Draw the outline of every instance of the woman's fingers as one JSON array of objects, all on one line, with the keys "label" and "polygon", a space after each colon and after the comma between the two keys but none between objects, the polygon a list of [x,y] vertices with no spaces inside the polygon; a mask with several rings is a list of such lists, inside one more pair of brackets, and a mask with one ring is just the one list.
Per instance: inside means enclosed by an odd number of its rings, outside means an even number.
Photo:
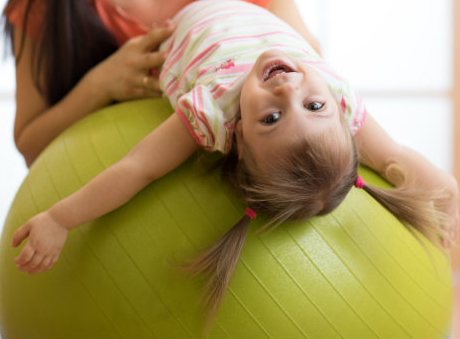
[{"label": "woman's fingers", "polygon": [[157,77],[145,75],[143,77],[139,79],[139,87],[143,88],[149,91],[155,92],[159,92],[161,93],[159,78]]},{"label": "woman's fingers", "polygon": [[97,66],[93,71],[93,79],[98,82],[105,92],[105,96],[110,101],[122,101],[140,98],[161,96],[159,80],[155,73],[163,64],[165,59],[165,53],[156,51],[159,44],[170,36],[174,29],[173,24],[168,24],[162,27],[153,29],[145,35],[136,37],[129,40],[115,53]]},{"label": "woman's fingers", "polygon": [[162,52],[147,52],[143,54],[142,55],[139,62],[139,67],[145,69],[160,68],[163,64],[166,58],[166,53]]},{"label": "woman's fingers", "polygon": [[158,98],[162,96],[162,95],[161,91],[153,90],[143,87],[137,87],[133,89],[132,88],[131,97],[135,99],[150,98]]},{"label": "woman's fingers", "polygon": [[130,94],[129,94],[131,98],[154,98],[161,97],[162,94],[158,77],[146,75],[138,77],[137,81],[135,86],[130,87]]},{"label": "woman's fingers", "polygon": [[148,52],[156,49],[160,43],[164,41],[171,35],[174,30],[174,26],[169,21],[166,25],[158,28],[154,28],[145,35],[143,37],[139,44],[139,48],[143,51]]}]

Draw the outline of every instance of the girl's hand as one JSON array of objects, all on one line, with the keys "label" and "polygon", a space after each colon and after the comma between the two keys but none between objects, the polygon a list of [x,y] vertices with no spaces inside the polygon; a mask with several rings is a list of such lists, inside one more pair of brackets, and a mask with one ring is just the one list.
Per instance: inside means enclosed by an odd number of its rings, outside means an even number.
[{"label": "girl's hand", "polygon": [[[460,224],[459,217],[460,213],[459,212],[460,203],[459,194],[459,188],[457,182],[455,178],[451,177],[451,183],[449,188],[448,188],[450,195],[448,203],[446,207],[446,212],[451,220],[450,226],[448,230],[450,240],[454,242],[459,230],[459,222]],[[451,243],[445,239],[443,239],[443,245],[446,247],[451,247]]]},{"label": "girl's hand", "polygon": [[33,274],[45,271],[51,268],[57,261],[67,238],[68,230],[64,227],[56,222],[48,212],[43,212],[34,217],[27,222],[14,233],[13,238],[12,246],[17,248],[27,237],[28,240],[21,252],[14,260],[18,269]]},{"label": "girl's hand", "polygon": [[172,33],[174,28],[172,24],[168,22],[165,26],[153,29],[145,35],[132,38],[128,41],[116,52],[99,64],[88,73],[101,91],[104,91],[104,96],[107,104],[113,101],[124,101],[134,99],[150,97],[157,97],[161,96],[158,75],[152,75],[152,70],[158,70],[162,65],[165,59],[165,54],[157,51],[158,45],[169,37]]},{"label": "girl's hand", "polygon": [[445,248],[450,249],[455,243],[455,238],[457,237],[459,226],[459,213],[460,202],[459,195],[460,197],[457,181],[452,175],[445,173],[444,172],[443,181],[448,183],[446,187],[447,196],[443,205],[443,212],[447,214],[448,222],[443,229],[447,232],[442,238],[442,244]]}]

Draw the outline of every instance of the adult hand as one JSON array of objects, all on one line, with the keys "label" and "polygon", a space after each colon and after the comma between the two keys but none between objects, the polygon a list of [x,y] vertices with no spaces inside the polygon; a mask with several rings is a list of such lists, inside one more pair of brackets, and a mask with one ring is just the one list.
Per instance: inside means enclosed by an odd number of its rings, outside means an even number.
[{"label": "adult hand", "polygon": [[68,230],[63,226],[56,222],[48,212],[43,212],[32,218],[16,231],[13,236],[12,247],[18,247],[27,237],[28,239],[20,254],[14,260],[19,270],[25,271],[31,274],[42,272],[51,268],[57,261],[67,238]]},{"label": "adult hand", "polygon": [[174,29],[173,25],[169,22],[162,27],[154,28],[145,35],[132,38],[128,41],[116,52],[98,65],[90,72],[92,77],[104,93],[107,103],[114,101],[124,101],[134,99],[150,97],[160,97],[161,93],[158,76],[152,74],[152,70],[159,69],[162,65],[165,59],[165,54],[157,51],[159,44],[167,39],[172,33]]}]

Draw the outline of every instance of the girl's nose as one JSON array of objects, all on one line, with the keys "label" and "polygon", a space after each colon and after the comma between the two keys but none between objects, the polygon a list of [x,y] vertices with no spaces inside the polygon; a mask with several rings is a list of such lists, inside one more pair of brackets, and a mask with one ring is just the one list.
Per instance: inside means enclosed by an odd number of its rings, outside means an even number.
[{"label": "girl's nose", "polygon": [[297,92],[299,89],[300,88],[298,84],[290,82],[286,82],[277,86],[273,89],[273,93],[278,96],[279,95],[291,95]]}]

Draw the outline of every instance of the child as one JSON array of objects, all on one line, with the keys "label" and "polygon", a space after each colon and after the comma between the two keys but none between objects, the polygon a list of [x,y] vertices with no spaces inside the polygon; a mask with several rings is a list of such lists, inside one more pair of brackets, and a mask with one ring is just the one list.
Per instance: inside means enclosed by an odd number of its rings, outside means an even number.
[{"label": "child", "polygon": [[[231,277],[244,241],[250,219],[261,213],[268,215],[273,226],[288,220],[298,220],[326,214],[338,206],[353,186],[363,188],[405,223],[409,223],[438,245],[440,236],[447,245],[455,235],[458,219],[458,189],[454,178],[436,168],[416,153],[394,143],[367,113],[360,100],[348,86],[293,29],[263,9],[235,0],[201,0],[186,6],[173,20],[177,30],[160,48],[168,53],[160,77],[162,86],[176,112],[132,149],[127,156],[96,177],[81,189],[30,220],[15,232],[12,246],[17,246],[28,237],[28,241],[15,261],[19,269],[32,273],[42,272],[51,268],[57,260],[67,237],[68,230],[111,211],[125,203],[144,187],[177,167],[200,147],[225,154],[223,170],[226,177],[247,204],[246,213],[239,222],[199,259],[189,265],[190,270],[210,275],[208,299],[211,314],[215,312]],[[357,175],[358,155],[361,162],[375,169],[399,188],[393,190],[384,190],[368,185]],[[445,218],[447,213],[455,221]]]},{"label": "child", "polygon": [[[129,1],[111,0],[7,0],[2,19],[6,36],[14,52],[16,73],[16,110],[14,128],[15,144],[29,167],[48,144],[64,130],[86,116],[112,103],[142,98],[161,96],[158,75],[153,69],[160,69],[164,60],[157,48],[172,32],[166,24],[167,19],[172,17],[193,0],[160,1],[156,0]],[[243,0],[265,8],[289,23],[317,49],[318,44],[302,21],[294,0]]]}]

